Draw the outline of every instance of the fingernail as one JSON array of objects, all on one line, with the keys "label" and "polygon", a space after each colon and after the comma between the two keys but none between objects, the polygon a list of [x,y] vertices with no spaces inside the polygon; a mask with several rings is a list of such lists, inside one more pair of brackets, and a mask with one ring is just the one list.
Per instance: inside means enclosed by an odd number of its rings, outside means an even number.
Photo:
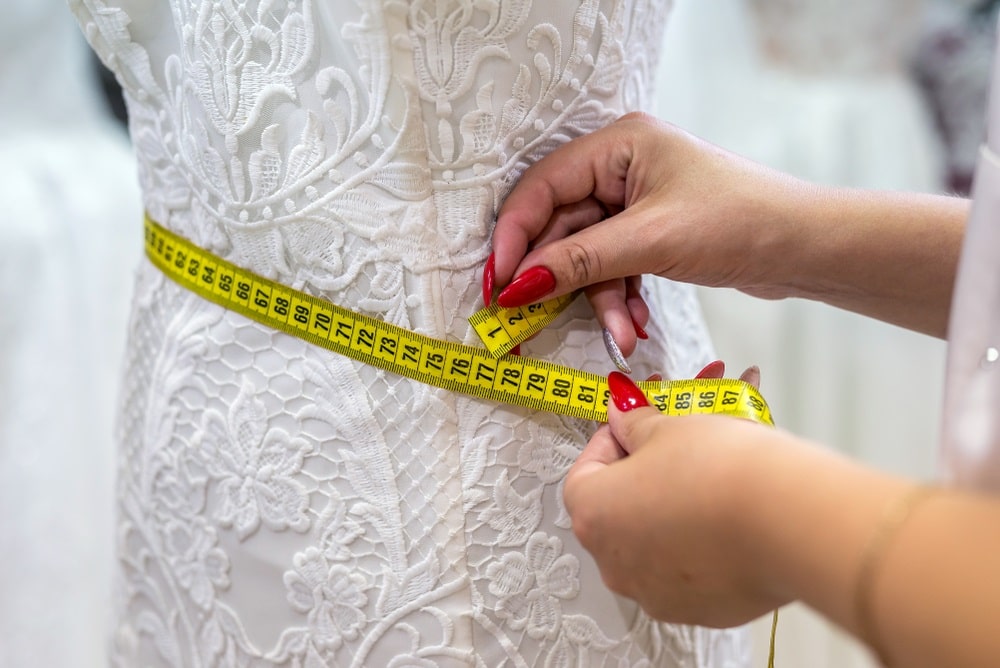
[{"label": "fingernail", "polygon": [[509,352],[509,354],[517,356],[521,356],[521,345],[519,344],[512,348]]},{"label": "fingernail", "polygon": [[554,274],[547,268],[542,266],[536,266],[527,270],[511,282],[497,297],[497,303],[504,308],[513,308],[537,302],[555,288],[556,282]]},{"label": "fingernail", "polygon": [[647,379],[646,378],[647,382],[658,382],[662,380],[663,379],[662,375],[658,373],[653,373],[655,374],[651,374]]},{"label": "fingernail", "polygon": [[760,370],[758,366],[754,365],[745,370],[740,376],[740,380],[746,382],[759,390],[760,380]]},{"label": "fingernail", "polygon": [[604,328],[602,333],[607,352],[610,358],[619,370],[630,375],[632,371],[626,359],[621,351],[609,329]]},{"label": "fingernail", "polygon": [[488,258],[483,273],[483,283],[482,292],[484,305],[488,307],[492,301],[495,278],[495,256],[492,252]]},{"label": "fingernail", "polygon": [[715,360],[704,367],[694,378],[715,378],[720,377],[724,374],[725,368],[724,362],[720,360]]},{"label": "fingernail", "polygon": [[608,377],[608,381],[609,389],[612,400],[617,408],[622,411],[629,411],[635,408],[649,406],[649,402],[641,390],[633,382],[629,377],[622,373],[618,372],[611,372]]},{"label": "fingernail", "polygon": [[647,333],[638,323],[633,316],[632,321],[636,334],[639,339],[645,340],[649,338]]}]

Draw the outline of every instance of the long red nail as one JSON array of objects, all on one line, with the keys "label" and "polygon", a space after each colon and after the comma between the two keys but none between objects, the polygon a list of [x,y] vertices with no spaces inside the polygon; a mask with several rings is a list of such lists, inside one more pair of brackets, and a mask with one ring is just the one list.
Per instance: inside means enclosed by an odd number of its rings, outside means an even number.
[{"label": "long red nail", "polygon": [[547,268],[542,266],[536,266],[527,270],[510,283],[497,297],[497,303],[504,308],[513,308],[537,302],[555,288],[556,282],[554,274]]},{"label": "long red nail", "polygon": [[724,375],[725,365],[723,361],[719,360],[715,360],[704,367],[694,378],[720,378]]},{"label": "long red nail", "polygon": [[620,372],[614,371],[609,374],[608,379],[609,389],[612,400],[618,409],[622,411],[629,411],[635,408],[648,406],[650,405],[646,397],[640,388],[626,375]]},{"label": "long red nail", "polygon": [[483,283],[482,292],[484,305],[488,307],[492,301],[495,278],[495,256],[492,252],[488,258],[483,273]]},{"label": "long red nail", "polygon": [[637,322],[633,316],[632,318],[632,323],[634,327],[637,338],[645,340],[649,338],[647,333]]}]

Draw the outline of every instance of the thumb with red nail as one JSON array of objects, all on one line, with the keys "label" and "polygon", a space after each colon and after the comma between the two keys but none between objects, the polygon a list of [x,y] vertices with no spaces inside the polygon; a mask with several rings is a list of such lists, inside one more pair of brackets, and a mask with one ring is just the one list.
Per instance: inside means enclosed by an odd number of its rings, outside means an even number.
[{"label": "thumb with red nail", "polygon": [[[567,475],[564,497],[575,534],[593,556],[610,588],[637,601],[650,615],[664,620],[715,626],[733,626],[753,619],[789,600],[785,592],[753,576],[760,567],[759,557],[746,547],[752,541],[739,525],[742,486],[733,483],[741,474],[761,467],[749,464],[753,452],[764,442],[796,439],[754,422],[721,416],[667,417],[651,406],[643,391],[625,374],[613,371],[609,376],[609,423],[599,428]],[[710,365],[704,373],[720,378],[725,367],[720,362]]]}]

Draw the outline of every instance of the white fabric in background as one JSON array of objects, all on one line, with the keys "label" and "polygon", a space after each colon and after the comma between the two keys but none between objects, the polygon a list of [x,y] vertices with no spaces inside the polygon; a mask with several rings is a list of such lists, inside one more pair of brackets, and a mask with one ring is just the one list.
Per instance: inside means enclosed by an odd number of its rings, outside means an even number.
[{"label": "white fabric in background", "polygon": [[[116,661],[121,665],[444,666],[746,667],[745,630],[716,631],[656,624],[604,588],[593,562],[573,537],[561,498],[562,477],[595,428],[592,423],[498,405],[412,382],[332,354],[200,300],[144,264],[137,279],[122,416]],[[91,43],[125,83],[146,208],[164,225],[242,266],[344,306],[431,336],[470,343],[476,338],[465,319],[481,306],[481,282],[495,209],[525,166],[569,138],[602,127],[626,111],[647,108],[668,3],[639,0],[376,1],[75,0],[72,5]],[[637,373],[691,376],[713,355],[692,288],[651,280],[648,299],[661,307],[650,336],[631,361]],[[582,302],[523,349],[524,353],[606,374],[612,367],[590,308]]]},{"label": "white fabric in background", "polygon": [[135,165],[124,130],[114,125],[104,109],[86,45],[64,3],[57,0],[7,0],[0,28],[0,193],[4,206],[0,219],[0,596],[0,666],[106,666],[111,613],[111,562],[113,555],[113,419],[121,370],[131,284],[142,241],[134,222],[141,213]]},{"label": "white fabric in background", "polygon": [[[914,0],[817,0],[809,3],[786,0],[678,0],[664,43],[663,65],[658,82],[658,115],[728,149],[809,180],[829,184],[884,189],[939,191],[943,169],[942,156],[929,114],[905,66],[921,25],[921,3]],[[698,291],[716,349],[734,372],[754,363],[761,366],[761,389],[781,426],[888,470],[924,478],[933,477],[937,464],[945,352],[944,342],[815,303],[798,300],[761,301],[733,291],[704,289]],[[778,633],[778,664],[816,668],[860,668],[875,665],[862,647],[804,607],[795,604],[783,611]],[[764,664],[770,618],[754,625],[755,660]]]},{"label": "white fabric in background", "polygon": [[958,276],[950,323],[950,342],[945,410],[944,454],[949,479],[960,485],[996,492],[1000,490],[1000,418],[998,412],[1000,397],[1000,311],[997,304],[1000,293],[1000,227],[997,222],[1000,217],[1000,55],[994,55],[986,140],[981,147],[973,189],[974,201]]}]

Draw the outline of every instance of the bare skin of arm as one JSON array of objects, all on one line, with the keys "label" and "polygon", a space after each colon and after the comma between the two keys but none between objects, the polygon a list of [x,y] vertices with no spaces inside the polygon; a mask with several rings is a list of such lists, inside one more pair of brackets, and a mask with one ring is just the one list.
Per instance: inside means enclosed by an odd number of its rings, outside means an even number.
[{"label": "bare skin of arm", "polygon": [[630,114],[608,127],[564,145],[527,170],[501,208],[493,237],[496,283],[502,287],[531,267],[546,266],[555,276],[555,287],[544,299],[585,287],[601,323],[610,329],[626,355],[633,352],[636,338],[631,318],[644,325],[649,315],[635,288],[638,275],[651,274],[712,287],[731,287],[767,299],[798,297],[821,301],[937,337],[945,336],[951,295],[969,202],[956,197],[830,188],[807,183],[734,155],[645,114]]},{"label": "bare skin of arm", "polygon": [[[993,665],[1000,654],[1000,568],[1000,500],[946,489],[923,501],[876,555],[878,569],[867,590],[874,629],[862,629],[856,612],[859,578],[869,544],[882,528],[886,510],[917,483],[874,471],[781,430],[721,416],[666,417],[649,407],[623,412],[611,406],[608,425],[599,430],[567,476],[564,495],[577,537],[593,555],[609,587],[638,601],[653,617],[676,622],[725,627],[743,623],[791,600],[800,600],[857,636],[871,633],[890,664],[915,668]],[[543,299],[585,287],[597,314],[627,355],[636,345],[631,318],[643,325],[648,314],[636,291],[637,277],[647,273],[702,285],[731,287],[765,298],[801,297],[817,300],[929,334],[943,337],[969,202],[960,198],[827,188],[809,184],[735,156],[648,116],[629,115],[610,127],[567,144],[528,170],[501,208],[494,236],[495,280],[501,287],[533,267],[548,267],[556,280]]]},{"label": "bare skin of arm", "polygon": [[[853,634],[860,634],[854,600],[863,555],[888,506],[915,483],[878,473],[785,432],[722,416],[666,417],[649,407],[624,412],[611,408],[610,423],[597,433],[567,477],[565,496],[577,536],[594,556],[609,587],[638,601],[653,616],[673,622],[732,627],[791,600],[801,600]],[[933,668],[992,665],[1000,654],[1000,636],[995,628],[1000,615],[1000,502],[990,497],[945,490],[925,500],[885,545],[870,594],[879,648],[891,665]]]}]

